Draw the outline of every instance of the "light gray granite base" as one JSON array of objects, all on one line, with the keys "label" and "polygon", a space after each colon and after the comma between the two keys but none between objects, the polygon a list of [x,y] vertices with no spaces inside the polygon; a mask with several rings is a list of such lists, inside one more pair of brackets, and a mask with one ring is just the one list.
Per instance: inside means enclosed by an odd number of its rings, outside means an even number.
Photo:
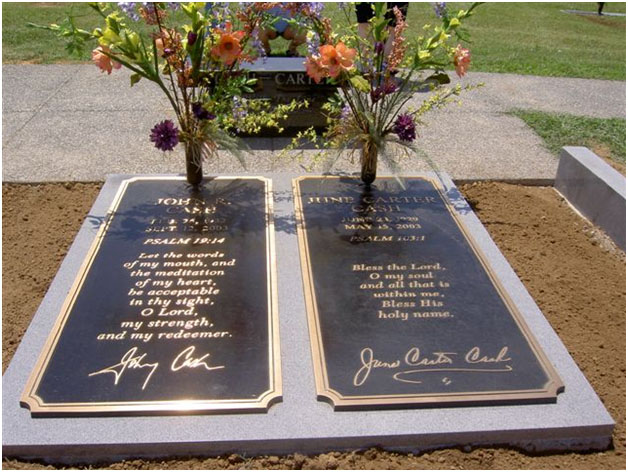
[{"label": "light gray granite base", "polygon": [[313,453],[333,450],[360,449],[377,446],[392,450],[419,451],[451,446],[502,445],[536,451],[559,450],[601,450],[610,446],[614,422],[554,331],[473,212],[448,177],[442,176],[447,194],[481,249],[485,252],[492,267],[566,385],[555,404],[509,406],[438,408],[352,412],[335,412],[328,404],[317,401],[310,352],[291,189],[293,174],[270,174],[274,188],[279,307],[283,385],[283,402],[272,406],[267,414],[245,414],[154,417],[31,418],[30,412],[19,405],[19,397],[71,284],[121,181],[126,177],[117,174],[108,179],[73,244],[3,378],[3,456],[52,460],[59,462],[107,460],[135,457],[161,457],[171,455],[236,453],[247,456],[269,453]]},{"label": "light gray granite base", "polygon": [[625,251],[626,247],[626,178],[586,147],[564,147],[561,152],[558,170],[554,186],[576,209],[592,222],[600,227],[614,240],[617,245]]}]

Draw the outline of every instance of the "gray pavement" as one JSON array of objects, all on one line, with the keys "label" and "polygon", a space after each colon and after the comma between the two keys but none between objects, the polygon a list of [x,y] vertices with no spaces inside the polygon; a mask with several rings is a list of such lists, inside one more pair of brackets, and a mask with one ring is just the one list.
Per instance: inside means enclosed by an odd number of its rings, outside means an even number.
[{"label": "gray pavement", "polygon": [[[131,89],[127,70],[116,71],[109,76],[101,74],[93,65],[4,65],[2,87],[2,181],[26,182],[55,181],[102,181],[108,173],[180,173],[184,171],[183,152],[180,146],[173,152],[165,154],[155,149],[147,137],[153,125],[167,117],[173,118],[167,102],[154,84],[142,81]],[[513,179],[539,180],[554,179],[559,159],[547,151],[539,137],[519,119],[508,114],[514,109],[528,109],[605,118],[626,116],[626,89],[624,81],[614,81],[524,76],[511,74],[469,73],[460,83],[485,83],[483,87],[463,94],[461,106],[455,104],[425,116],[426,127],[419,128],[420,155],[400,160],[401,168],[406,173],[430,170],[426,157],[455,179]],[[246,140],[252,151],[247,158],[247,171],[252,172],[321,172],[321,164],[310,167],[314,151],[305,151],[303,159],[278,158],[278,152],[288,140],[284,138],[254,138]],[[242,173],[238,160],[221,151],[219,158],[204,165],[205,174]],[[333,168],[339,171],[358,171],[347,154]],[[414,102],[419,103],[425,96],[417,94]]]}]

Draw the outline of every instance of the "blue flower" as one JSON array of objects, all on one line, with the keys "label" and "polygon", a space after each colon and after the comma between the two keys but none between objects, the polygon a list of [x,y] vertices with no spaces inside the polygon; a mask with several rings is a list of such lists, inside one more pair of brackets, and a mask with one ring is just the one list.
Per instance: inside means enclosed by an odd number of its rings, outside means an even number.
[{"label": "blue flower", "polygon": [[436,15],[440,18],[442,18],[446,15],[447,11],[446,2],[436,2],[432,4]]},{"label": "blue flower", "polygon": [[138,14],[135,11],[136,2],[118,2],[118,6],[130,19],[134,21],[138,21],[140,18]]},{"label": "blue flower", "polygon": [[155,147],[163,151],[171,151],[179,142],[179,131],[171,120],[164,120],[156,125],[151,131],[150,138],[151,142],[155,143]]}]

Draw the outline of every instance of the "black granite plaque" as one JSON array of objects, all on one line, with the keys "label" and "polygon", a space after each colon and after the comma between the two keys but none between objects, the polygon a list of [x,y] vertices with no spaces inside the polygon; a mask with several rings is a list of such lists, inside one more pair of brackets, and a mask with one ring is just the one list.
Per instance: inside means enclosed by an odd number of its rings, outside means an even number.
[{"label": "black granite plaque", "polygon": [[[337,90],[337,86],[329,84],[324,81],[318,84],[305,73],[305,57],[269,57],[258,60],[245,66],[250,76],[257,79],[254,92],[250,97],[257,98],[266,98],[277,104],[287,104],[294,100],[308,100],[309,107],[292,112],[289,118],[280,122],[285,134],[289,135],[310,127],[321,129],[326,126],[326,118],[321,108]],[[260,135],[266,136],[277,135],[276,131],[264,127]]]},{"label": "black granite plaque", "polygon": [[198,191],[188,185],[183,178],[163,178],[139,177],[124,181],[73,286],[23,395],[22,404],[30,409],[33,415],[130,414],[244,411],[266,411],[270,403],[281,398],[281,386],[275,287],[271,183],[263,178],[218,178],[205,180]]},{"label": "black granite plaque", "polygon": [[337,409],[540,402],[553,402],[562,387],[561,381],[533,338],[517,310],[490,269],[483,255],[468,235],[461,220],[436,183],[424,178],[404,178],[405,189],[393,178],[380,178],[369,188],[350,178],[303,177],[294,181],[300,248],[318,398],[331,402]]}]

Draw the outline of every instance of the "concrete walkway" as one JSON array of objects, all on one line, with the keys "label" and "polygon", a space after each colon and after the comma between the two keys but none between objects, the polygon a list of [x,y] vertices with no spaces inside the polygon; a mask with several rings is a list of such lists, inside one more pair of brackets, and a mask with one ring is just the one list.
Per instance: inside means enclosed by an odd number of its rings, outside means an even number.
[{"label": "concrete walkway", "polygon": [[[130,89],[128,71],[115,71],[111,76],[103,75],[92,65],[3,65],[2,150],[2,181],[26,182],[79,180],[97,181],[112,173],[180,173],[184,171],[182,146],[166,155],[155,149],[147,137],[155,123],[173,115],[157,86],[143,81]],[[513,109],[529,109],[605,118],[626,116],[626,82],[614,81],[537,77],[506,74],[469,73],[461,83],[484,83],[485,87],[463,94],[461,106],[453,105],[424,117],[429,126],[419,129],[419,147],[438,167],[456,179],[554,179],[559,159],[547,151],[539,137],[519,119],[508,114]],[[278,151],[289,140],[285,138],[270,139],[252,138],[247,141],[253,152],[247,159],[249,172],[260,173],[286,171],[305,173],[314,152],[307,151],[302,161],[291,159],[277,160]],[[203,166],[206,174],[239,173],[243,171],[236,159],[222,152],[220,158]],[[403,159],[400,165],[406,174],[430,169],[421,156]],[[333,169],[354,172],[358,166],[343,158]],[[321,165],[313,167],[312,172],[321,171]],[[423,98],[417,93],[416,102]]]}]

